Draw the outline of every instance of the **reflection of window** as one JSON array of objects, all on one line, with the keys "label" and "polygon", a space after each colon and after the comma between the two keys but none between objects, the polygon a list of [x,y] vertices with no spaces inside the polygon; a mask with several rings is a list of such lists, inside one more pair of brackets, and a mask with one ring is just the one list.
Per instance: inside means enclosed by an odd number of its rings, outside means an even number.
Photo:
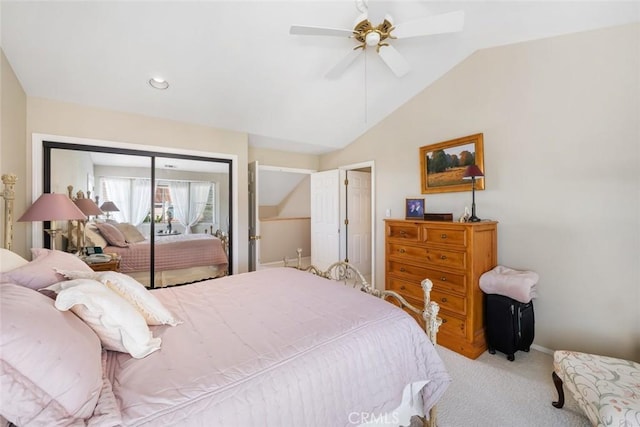
[{"label": "reflection of window", "polygon": [[156,217],[165,222],[169,214],[172,220],[177,222],[184,226],[187,233],[191,231],[191,227],[200,224],[212,224],[216,217],[216,191],[216,184],[212,182],[194,181],[166,181],[168,182],[158,183],[157,188],[162,190],[156,192],[156,203],[160,209],[156,213]]},{"label": "reflection of window", "polygon": [[216,219],[215,198],[216,184],[212,183],[209,193],[203,212],[200,218],[196,224],[213,224],[217,222]]}]

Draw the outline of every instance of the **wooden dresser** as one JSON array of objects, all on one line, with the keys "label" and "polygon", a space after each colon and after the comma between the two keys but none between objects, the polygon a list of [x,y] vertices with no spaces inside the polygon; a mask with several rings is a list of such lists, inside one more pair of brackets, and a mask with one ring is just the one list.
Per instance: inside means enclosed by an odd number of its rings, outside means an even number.
[{"label": "wooden dresser", "polygon": [[479,287],[479,278],[481,274],[495,267],[497,263],[497,222],[485,221],[474,223],[466,223],[408,220],[385,220],[385,250],[386,256],[385,279],[386,288],[402,294],[410,303],[423,308],[423,295],[420,283],[426,277],[433,282],[432,300],[438,303],[441,308],[440,313],[443,323],[438,334],[438,343],[470,358],[476,358],[487,349],[484,330],[484,313],[483,294]]}]

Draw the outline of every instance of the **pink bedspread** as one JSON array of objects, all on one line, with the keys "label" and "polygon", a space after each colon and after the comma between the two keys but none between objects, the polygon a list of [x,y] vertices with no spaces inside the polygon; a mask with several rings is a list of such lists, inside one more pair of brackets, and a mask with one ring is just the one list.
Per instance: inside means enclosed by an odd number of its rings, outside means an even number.
[{"label": "pink bedspread", "polygon": [[[220,239],[207,234],[182,234],[155,237],[155,272],[160,271],[201,266],[208,266],[215,265],[226,266],[228,261]],[[120,247],[108,246],[103,250],[107,253],[117,253],[121,256],[120,271],[124,273],[150,270],[150,241],[136,243],[124,248]]]},{"label": "pink bedspread", "polygon": [[414,320],[393,305],[338,283],[290,268],[278,268],[236,275],[181,287],[160,289],[152,292],[184,323],[176,327],[154,327],[154,334],[162,338],[162,349],[143,359],[134,359],[123,353],[109,352],[107,370],[122,412],[123,424],[129,426],[348,426],[363,422],[362,414],[387,412],[399,406],[404,385],[415,381],[431,380],[423,390],[425,412],[439,399],[451,380],[433,346]]}]

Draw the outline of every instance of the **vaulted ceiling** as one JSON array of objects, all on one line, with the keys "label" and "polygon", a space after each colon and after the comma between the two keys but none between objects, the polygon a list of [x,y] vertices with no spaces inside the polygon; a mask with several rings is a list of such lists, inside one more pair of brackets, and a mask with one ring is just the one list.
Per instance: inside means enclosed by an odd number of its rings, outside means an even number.
[{"label": "vaulted ceiling", "polygon": [[[479,49],[638,21],[640,16],[639,2],[475,1],[368,1],[369,20],[376,25],[389,13],[397,23],[451,11],[464,10],[465,23],[463,32],[390,41],[412,68],[402,79],[395,76],[372,49],[368,49],[336,80],[325,79],[326,73],[357,44],[347,37],[295,36],[288,34],[291,24],[324,26],[351,29],[363,0],[319,1],[105,1],[1,1],[1,46],[28,96],[40,97],[247,132],[252,146],[318,154],[342,148]],[[148,80],[159,75],[170,83],[168,90],[151,89]]]}]

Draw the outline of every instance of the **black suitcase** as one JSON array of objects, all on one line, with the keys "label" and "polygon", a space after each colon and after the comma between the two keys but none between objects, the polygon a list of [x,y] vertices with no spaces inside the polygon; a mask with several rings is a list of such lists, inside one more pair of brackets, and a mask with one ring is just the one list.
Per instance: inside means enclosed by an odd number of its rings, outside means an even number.
[{"label": "black suitcase", "polygon": [[533,302],[523,303],[505,296],[496,294],[485,294],[486,335],[489,352],[494,355],[496,350],[506,354],[509,361],[513,361],[515,351],[522,350],[528,352],[534,339],[534,315]]}]

